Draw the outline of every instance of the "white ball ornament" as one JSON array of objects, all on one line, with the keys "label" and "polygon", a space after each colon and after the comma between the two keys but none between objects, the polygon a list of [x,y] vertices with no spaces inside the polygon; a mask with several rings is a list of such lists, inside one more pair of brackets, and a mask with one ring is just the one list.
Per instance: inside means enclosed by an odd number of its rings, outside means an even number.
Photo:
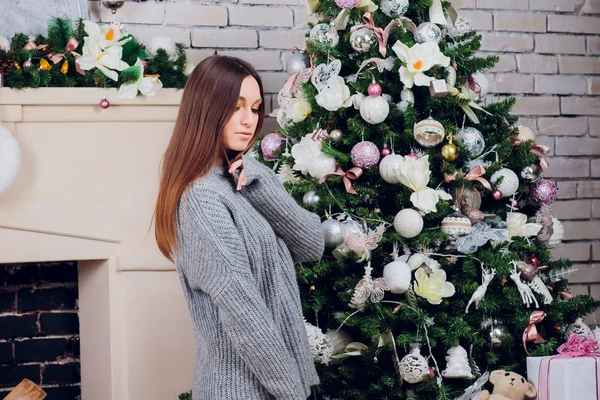
[{"label": "white ball ornament", "polygon": [[[504,198],[510,197],[517,192],[519,185],[519,179],[515,172],[507,168],[503,168],[493,174],[490,180],[493,186],[494,185],[496,190],[499,190]],[[502,177],[502,181],[498,184],[495,183]]]},{"label": "white ball ornament", "polygon": [[389,104],[384,97],[380,96],[366,96],[362,101],[360,105],[360,114],[363,119],[368,123],[374,125],[378,124],[384,121],[387,117],[389,113]]},{"label": "white ball ornament", "polygon": [[18,175],[21,163],[20,154],[20,149],[17,141],[8,129],[1,125],[0,126],[0,195],[4,194],[14,183]]},{"label": "white ball ornament", "polygon": [[152,38],[148,46],[148,50],[152,55],[156,55],[157,49],[163,49],[168,55],[170,60],[173,61],[177,59],[177,48],[174,42],[170,37],[163,35],[157,35]]},{"label": "white ball ornament", "polygon": [[401,183],[397,176],[397,172],[400,172],[400,167],[404,161],[404,157],[396,154],[390,154],[382,159],[379,166],[380,175],[385,182],[392,184],[396,184]]},{"label": "white ball ornament", "polygon": [[412,209],[404,209],[397,213],[394,219],[394,227],[397,233],[399,233],[402,237],[407,238],[412,238],[418,235],[422,231],[424,223],[422,216],[416,210]]},{"label": "white ball ornament", "polygon": [[583,322],[582,318],[577,318],[575,322],[567,327],[565,334],[568,339],[570,334],[574,333],[583,338],[592,339],[594,338],[594,334],[589,326]]},{"label": "white ball ornament", "polygon": [[428,374],[429,367],[426,359],[421,355],[419,346],[415,344],[411,344],[411,352],[402,359],[399,364],[400,375],[405,381],[412,384],[420,382],[424,380]]},{"label": "white ball ornament", "polygon": [[484,98],[489,92],[490,87],[488,78],[483,74],[480,72],[478,72],[474,74],[473,73],[472,77],[475,87],[474,91],[479,94],[479,98]]},{"label": "white ball ornament", "polygon": [[407,11],[409,6],[409,0],[382,0],[379,4],[381,10],[386,16],[394,18],[400,16],[404,15]]},{"label": "white ball ornament", "polygon": [[553,229],[553,233],[547,242],[548,246],[553,247],[559,246],[562,242],[562,240],[564,236],[564,229],[563,225],[557,218],[553,217],[553,223],[552,227]]},{"label": "white ball ornament", "polygon": [[323,364],[328,364],[331,360],[331,356],[333,353],[333,346],[328,336],[321,331],[321,329],[305,321],[305,327],[310,349],[315,362],[319,362]]},{"label": "white ball ornament", "polygon": [[384,266],[383,276],[385,279],[391,292],[396,294],[400,294],[405,293],[409,289],[411,281],[411,270],[408,264],[404,262],[398,261],[394,261]]},{"label": "white ball ornament", "polygon": [[329,339],[329,340],[333,347],[333,354],[337,354],[343,352],[348,344],[352,342],[353,340],[349,334],[343,330],[329,330],[325,333]]},{"label": "white ball ornament", "polygon": [[320,178],[329,173],[335,171],[336,167],[336,162],[334,158],[330,157],[316,157],[308,167],[308,171],[311,176],[318,178]]}]

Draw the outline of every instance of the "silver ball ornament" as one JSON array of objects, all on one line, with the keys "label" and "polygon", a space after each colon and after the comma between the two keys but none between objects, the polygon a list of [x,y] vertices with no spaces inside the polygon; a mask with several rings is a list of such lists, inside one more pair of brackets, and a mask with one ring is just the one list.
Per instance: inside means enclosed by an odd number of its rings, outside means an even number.
[{"label": "silver ball ornament", "polygon": [[456,142],[461,144],[465,146],[469,152],[472,158],[474,158],[482,154],[485,148],[485,143],[483,135],[480,131],[473,127],[465,127],[457,130],[456,135]]},{"label": "silver ball ornament", "polygon": [[309,36],[310,40],[322,45],[328,44],[332,47],[336,47],[339,42],[339,36],[337,30],[333,27],[328,24],[321,23],[314,26],[311,30]]},{"label": "silver ball ornament", "polygon": [[351,160],[354,165],[358,167],[363,169],[367,169],[372,167],[376,165],[379,161],[380,157],[380,151],[374,143],[367,141],[362,141],[354,146],[351,151]]},{"label": "silver ball ornament", "polygon": [[351,33],[349,41],[352,48],[356,51],[362,53],[367,53],[375,46],[377,42],[377,38],[374,32],[370,29],[364,27],[356,30]]},{"label": "silver ball ornament", "polygon": [[417,29],[417,39],[418,43],[432,42],[439,43],[443,37],[441,29],[434,23],[430,22],[424,22],[419,25]]},{"label": "silver ball ornament", "polygon": [[532,182],[537,181],[540,177],[540,169],[538,165],[536,164],[532,164],[522,169],[520,175],[523,180],[527,182]]},{"label": "silver ball ornament", "polygon": [[307,56],[299,52],[291,55],[287,62],[286,67],[288,74],[292,75],[301,71],[309,67],[309,63],[308,56]]},{"label": "silver ball ornament", "polygon": [[386,16],[394,18],[400,16],[404,15],[407,11],[409,6],[409,0],[381,0],[379,4],[381,10]]},{"label": "silver ball ornament", "polygon": [[315,191],[307,191],[303,197],[303,204],[307,206],[313,206],[317,204],[320,200],[320,198],[316,193]]},{"label": "silver ball ornament", "polygon": [[[473,189],[457,187],[453,187],[450,191],[452,197],[456,203],[462,202],[468,205],[472,208],[478,210],[480,209],[482,200],[481,199],[481,195],[479,191]],[[462,193],[460,192],[462,188]]]},{"label": "silver ball ornament", "polygon": [[489,325],[486,330],[488,334],[491,346],[498,346],[502,344],[502,338],[509,334],[509,332],[505,325],[501,321],[495,320],[489,321]]},{"label": "silver ball ornament", "polygon": [[322,229],[324,236],[325,246],[329,248],[336,248],[344,242],[344,237],[343,232],[342,223],[337,220],[329,218],[322,223]]}]

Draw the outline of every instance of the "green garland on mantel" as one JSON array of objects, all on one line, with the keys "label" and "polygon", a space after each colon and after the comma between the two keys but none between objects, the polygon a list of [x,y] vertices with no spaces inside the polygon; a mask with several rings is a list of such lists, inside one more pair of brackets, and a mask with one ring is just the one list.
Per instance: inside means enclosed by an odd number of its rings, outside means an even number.
[{"label": "green garland on mantel", "polygon": [[[23,33],[16,33],[10,41],[4,38],[4,46],[0,40],[0,72],[3,76],[4,86],[14,88],[67,87],[87,87],[118,88],[127,84],[132,84],[144,77],[158,78],[164,88],[183,88],[187,80],[185,72],[188,60],[182,43],[173,44],[175,50],[168,54],[164,48],[157,48],[154,53],[150,53],[143,44],[137,41],[132,35],[119,31],[117,25],[101,28],[93,22],[79,19],[75,29],[71,20],[60,18],[53,18],[49,24],[47,36],[39,35],[33,38]],[[100,39],[104,39],[108,29],[115,28],[118,38],[111,46],[122,49],[121,61],[127,64],[127,68],[116,72],[118,80],[110,79],[99,67],[78,72],[76,60],[94,50],[94,39],[88,32],[96,27]],[[109,46],[101,44],[96,49],[105,52]],[[87,39],[88,49],[84,49],[84,44]],[[139,68],[142,62],[146,68]]]}]

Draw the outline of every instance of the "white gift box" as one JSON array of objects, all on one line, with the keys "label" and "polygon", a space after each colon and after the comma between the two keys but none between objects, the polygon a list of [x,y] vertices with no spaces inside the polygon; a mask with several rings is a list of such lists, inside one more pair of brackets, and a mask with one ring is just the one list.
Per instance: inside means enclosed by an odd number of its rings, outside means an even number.
[{"label": "white gift box", "polygon": [[[596,359],[592,357],[578,357],[576,358],[554,358],[550,362],[548,382],[549,388],[548,392],[550,397],[546,400],[599,400],[597,376],[597,368],[600,368],[600,359],[597,367],[596,363]],[[538,394],[540,390],[540,366],[543,359],[548,357],[527,357],[527,373],[528,381],[535,385]]]}]

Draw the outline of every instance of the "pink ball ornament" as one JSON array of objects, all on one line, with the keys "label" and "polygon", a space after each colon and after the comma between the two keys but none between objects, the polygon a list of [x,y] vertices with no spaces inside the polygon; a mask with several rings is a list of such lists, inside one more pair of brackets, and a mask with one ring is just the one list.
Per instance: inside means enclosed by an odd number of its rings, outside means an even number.
[{"label": "pink ball ornament", "polygon": [[274,153],[282,148],[283,143],[285,139],[282,135],[273,132],[273,133],[266,134],[261,143],[261,147],[262,153],[265,159],[270,160],[274,160],[275,158]]},{"label": "pink ball ornament", "polygon": [[109,108],[110,104],[108,100],[105,98],[104,98],[100,101],[99,105],[102,109],[106,109]]},{"label": "pink ball ornament", "polygon": [[528,258],[530,259],[529,260],[530,264],[534,266],[535,267],[539,267],[540,265],[540,261],[536,256],[532,256]]},{"label": "pink ball ornament", "polygon": [[384,144],[384,148],[381,151],[381,153],[382,157],[383,157],[387,156],[391,154],[391,150],[386,146]]},{"label": "pink ball ornament", "polygon": [[367,169],[377,165],[380,158],[380,151],[374,143],[367,141],[362,141],[354,146],[351,151],[351,160],[354,165],[358,167],[363,169]]},{"label": "pink ball ornament", "polygon": [[417,154],[413,153],[411,153],[406,156],[415,160],[419,160],[417,159],[419,158]]},{"label": "pink ball ornament", "polygon": [[556,200],[557,194],[557,188],[555,183],[546,179],[542,179],[537,181],[532,185],[530,194],[533,199],[537,202],[541,204],[549,204]]},{"label": "pink ball ornament", "polygon": [[341,8],[348,9],[354,8],[359,2],[359,0],[335,0],[336,5]]},{"label": "pink ball ornament", "polygon": [[368,90],[368,94],[372,97],[377,97],[381,95],[382,93],[382,88],[379,84],[375,83],[373,83],[369,85]]},{"label": "pink ball ornament", "polygon": [[493,198],[496,200],[500,200],[502,197],[502,192],[498,190],[495,190],[492,194]]}]

